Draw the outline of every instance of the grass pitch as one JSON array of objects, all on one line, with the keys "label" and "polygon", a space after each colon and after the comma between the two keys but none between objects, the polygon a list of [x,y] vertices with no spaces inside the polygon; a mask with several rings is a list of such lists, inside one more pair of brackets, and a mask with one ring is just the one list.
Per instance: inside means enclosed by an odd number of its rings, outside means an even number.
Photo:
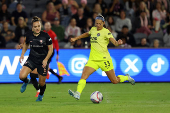
[{"label": "grass pitch", "polygon": [[[0,113],[170,113],[170,83],[136,83],[135,87],[128,83],[121,83],[116,85],[109,83],[87,83],[87,84],[81,96],[81,100],[76,100],[68,94],[68,89],[75,90],[77,85],[76,83],[72,84],[47,84],[47,88],[42,102],[35,102],[36,98],[35,96],[36,92],[32,85],[29,84],[25,92],[21,94],[20,91],[21,84],[0,84]],[[99,91],[103,94],[104,100],[99,104],[93,104],[90,100],[90,96],[93,91]]]}]

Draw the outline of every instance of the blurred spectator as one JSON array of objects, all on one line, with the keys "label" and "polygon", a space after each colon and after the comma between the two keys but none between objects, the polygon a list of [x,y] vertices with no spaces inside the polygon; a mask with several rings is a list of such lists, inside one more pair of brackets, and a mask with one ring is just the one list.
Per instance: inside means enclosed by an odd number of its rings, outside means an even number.
[{"label": "blurred spectator", "polygon": [[134,37],[133,34],[130,33],[128,27],[129,26],[124,25],[122,28],[122,32],[118,33],[117,40],[121,39],[122,37],[126,37],[126,43],[132,46],[132,47],[136,46],[136,42]]},{"label": "blurred spectator", "polygon": [[18,19],[19,17],[23,17],[24,18],[26,23],[28,22],[27,13],[26,12],[22,10],[22,6],[21,3],[18,3],[17,6],[17,10],[13,11],[12,14],[11,21],[13,26],[16,26],[18,23]]},{"label": "blurred spectator", "polygon": [[5,37],[6,44],[6,48],[15,48],[17,44],[18,43],[16,43],[12,41],[14,37],[14,32],[10,30],[9,31],[8,29],[7,34]]},{"label": "blurred spectator", "polygon": [[155,39],[153,43],[153,47],[155,48],[159,48],[159,40],[157,39]]},{"label": "blurred spectator", "polygon": [[66,28],[68,26],[70,18],[71,18],[72,14],[71,10],[71,6],[68,4],[68,0],[62,0],[62,6],[59,10],[61,19],[61,21],[60,21],[62,26],[64,26]]},{"label": "blurred spectator", "polygon": [[135,0],[128,0],[130,1],[126,1],[125,6],[125,8],[128,12],[128,16],[133,16],[137,8],[137,4]]},{"label": "blurred spectator", "polygon": [[76,26],[76,19],[72,18],[70,21],[70,23],[68,27],[66,28],[65,33],[65,40],[68,41],[68,37],[71,35],[75,36],[75,37],[80,35],[81,33],[80,28]]},{"label": "blurred spectator", "polygon": [[105,22],[106,27],[109,27],[107,26],[111,27],[111,28],[114,32],[116,30],[115,26],[115,22],[114,21],[113,16],[109,16]]},{"label": "blurred spectator", "polygon": [[163,38],[164,46],[165,47],[170,47],[170,25],[168,25],[167,29],[167,33],[165,34]]},{"label": "blurred spectator", "polygon": [[6,42],[4,37],[0,35],[0,48],[5,48],[6,46]]},{"label": "blurred spectator", "polygon": [[[151,18],[149,19],[152,20],[152,13],[156,6],[155,1],[156,0],[143,0],[143,1],[145,4],[150,13],[149,17]],[[151,22],[152,22],[153,21],[151,21]]]},{"label": "blurred spectator", "polygon": [[161,5],[161,4],[162,3],[158,2],[157,1],[156,8],[152,13],[153,19],[153,26],[155,27],[155,31],[158,32],[160,29],[160,25],[163,25],[165,23],[166,13],[166,12],[162,10]]},{"label": "blurred spectator", "polygon": [[109,25],[107,28],[112,34],[115,39],[116,39],[118,34],[116,34],[118,33],[113,30],[112,29]]},{"label": "blurred spectator", "polygon": [[55,18],[54,23],[52,26],[51,30],[52,28],[52,32],[53,31],[56,33],[58,41],[59,41],[59,45],[60,47],[60,43],[64,41],[64,35],[65,37],[64,31],[65,31],[64,27],[60,25],[60,20],[57,18]]},{"label": "blurred spectator", "polygon": [[61,8],[62,4],[60,0],[50,0],[51,3],[52,1],[54,5],[56,10],[59,10]]},{"label": "blurred spectator", "polygon": [[148,19],[145,11],[141,11],[140,14],[140,15],[136,20],[135,27],[136,25],[136,32],[139,33],[143,33],[147,35],[147,36],[151,34],[152,33],[150,29],[154,27],[151,26],[150,20]]},{"label": "blurred spectator", "polygon": [[7,7],[7,5],[6,4],[2,4],[0,12],[0,22],[1,24],[6,21],[9,22],[10,22],[10,12],[8,12]]},{"label": "blurred spectator", "polygon": [[73,15],[77,13],[77,10],[79,6],[77,2],[74,0],[62,0],[64,1],[68,1],[68,3],[71,7],[71,11]]},{"label": "blurred spectator", "polygon": [[60,18],[60,14],[59,13],[55,8],[53,2],[49,2],[48,1],[47,6],[46,10],[43,12],[42,17],[42,21],[45,22],[50,22],[52,25],[54,22],[54,18],[57,18],[55,17]]},{"label": "blurred spectator", "polygon": [[141,11],[145,11],[147,15],[147,17],[150,17],[150,13],[146,6],[145,2],[142,1],[142,3],[141,1],[139,7],[136,12],[136,17],[138,17],[139,16]]},{"label": "blurred spectator", "polygon": [[157,2],[161,3],[161,9],[163,10],[167,10],[168,8],[168,4],[167,0],[157,0]]},{"label": "blurred spectator", "polygon": [[120,13],[120,19],[119,17],[116,21],[116,31],[120,32],[121,31],[123,26],[126,25],[128,28],[130,32],[132,28],[131,20],[128,18],[126,18],[125,10],[124,12],[123,9]]},{"label": "blurred spectator", "polygon": [[1,29],[1,34],[4,38],[5,36],[6,35],[8,30],[9,30],[9,25],[7,21],[5,21],[4,23],[3,21],[2,31]]},{"label": "blurred spectator", "polygon": [[166,14],[165,24],[161,27],[165,28],[163,29],[167,28],[168,25],[170,25],[170,13],[168,11]]},{"label": "blurred spectator", "polygon": [[76,41],[74,45],[74,48],[82,48],[83,46],[81,39],[77,40]]},{"label": "blurred spectator", "polygon": [[76,43],[74,42],[70,42],[70,39],[75,37],[72,35],[71,34],[68,38],[68,42],[64,45],[64,48],[74,48],[74,46],[72,46]]},{"label": "blurred spectator", "polygon": [[108,12],[107,5],[104,0],[95,0],[97,1],[93,4],[93,8],[96,3],[100,4],[100,6],[103,12],[103,16],[106,16]]},{"label": "blurred spectator", "polygon": [[98,16],[99,14],[102,15],[102,11],[101,7],[99,3],[96,3],[93,8],[93,14],[94,12],[97,13]]},{"label": "blurred spectator", "polygon": [[131,48],[131,45],[127,44],[126,39],[128,38],[126,36],[122,36],[121,39],[123,42],[123,44],[117,47],[122,48]]},{"label": "blurred spectator", "polygon": [[98,13],[97,12],[93,12],[92,17],[93,25],[95,25],[95,19],[98,15]]},{"label": "blurred spectator", "polygon": [[149,47],[149,43],[148,45],[146,38],[142,38],[140,42],[141,43],[136,46],[140,47]]},{"label": "blurred spectator", "polygon": [[[82,30],[82,34],[88,32],[89,32],[93,25],[92,19],[90,18],[89,17],[86,21],[86,25]],[[87,37],[82,39],[83,45],[84,47],[85,45],[85,41],[87,44],[88,45],[90,41],[90,37]]]},{"label": "blurred spectator", "polygon": [[120,0],[112,0],[112,2],[109,6],[109,14],[112,15],[119,16],[120,15],[120,11],[124,9],[123,5],[118,1]]},{"label": "blurred spectator", "polygon": [[21,36],[24,36],[27,31],[29,31],[29,29],[26,24],[23,17],[19,17],[18,21],[18,25],[15,30],[15,36],[14,41],[18,43]]},{"label": "blurred spectator", "polygon": [[87,19],[84,15],[84,11],[83,7],[79,7],[78,9],[78,13],[72,16],[72,18],[75,18],[77,23],[77,26],[80,27],[81,30],[86,24],[86,19]]},{"label": "blurred spectator", "polygon": [[87,0],[81,0],[80,4],[81,2],[80,7],[83,7],[84,9],[84,14],[86,17],[90,17],[90,9],[87,4]]}]

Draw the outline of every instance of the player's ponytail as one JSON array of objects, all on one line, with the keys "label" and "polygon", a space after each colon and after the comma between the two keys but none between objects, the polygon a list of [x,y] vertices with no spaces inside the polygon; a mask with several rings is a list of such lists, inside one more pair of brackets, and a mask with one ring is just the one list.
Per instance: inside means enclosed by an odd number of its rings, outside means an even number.
[{"label": "player's ponytail", "polygon": [[41,19],[39,17],[35,16],[33,17],[31,23],[32,21],[32,26],[34,22],[40,21],[41,23]]}]

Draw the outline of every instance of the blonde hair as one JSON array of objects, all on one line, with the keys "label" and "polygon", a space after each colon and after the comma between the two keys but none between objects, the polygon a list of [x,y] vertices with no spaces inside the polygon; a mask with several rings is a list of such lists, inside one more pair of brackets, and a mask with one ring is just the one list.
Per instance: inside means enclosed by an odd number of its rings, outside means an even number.
[{"label": "blonde hair", "polygon": [[[149,13],[149,11],[146,6],[145,2],[141,1],[140,4],[140,5],[143,4],[144,5],[144,9],[146,13]],[[140,10],[140,7],[139,8]]]},{"label": "blonde hair", "polygon": [[[19,22],[20,19],[24,21],[23,22],[24,27],[27,26],[27,25],[23,17],[19,17],[18,20]],[[19,26],[19,23],[18,24]]]},{"label": "blonde hair", "polygon": [[[93,12],[96,12],[102,14],[102,10],[100,5],[101,4],[97,3],[94,5]],[[96,8],[96,7],[97,4],[100,8],[98,12],[95,8]]]}]

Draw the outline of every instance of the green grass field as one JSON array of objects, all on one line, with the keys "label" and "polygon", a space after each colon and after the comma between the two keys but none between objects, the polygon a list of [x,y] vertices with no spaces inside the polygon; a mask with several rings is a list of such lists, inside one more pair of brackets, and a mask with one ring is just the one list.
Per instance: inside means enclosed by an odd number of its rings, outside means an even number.
[{"label": "green grass field", "polygon": [[[36,98],[35,96],[36,92],[32,85],[29,84],[26,91],[22,95],[19,91],[22,84],[0,84],[0,113],[170,113],[170,83],[136,83],[135,87],[128,83],[121,83],[116,85],[109,83],[87,83],[87,84],[81,96],[81,100],[76,100],[68,94],[68,89],[76,90],[77,84],[47,84],[47,88],[42,102],[35,102]],[[99,104],[93,104],[90,100],[90,96],[92,92],[98,90],[103,94],[104,100]]]}]

